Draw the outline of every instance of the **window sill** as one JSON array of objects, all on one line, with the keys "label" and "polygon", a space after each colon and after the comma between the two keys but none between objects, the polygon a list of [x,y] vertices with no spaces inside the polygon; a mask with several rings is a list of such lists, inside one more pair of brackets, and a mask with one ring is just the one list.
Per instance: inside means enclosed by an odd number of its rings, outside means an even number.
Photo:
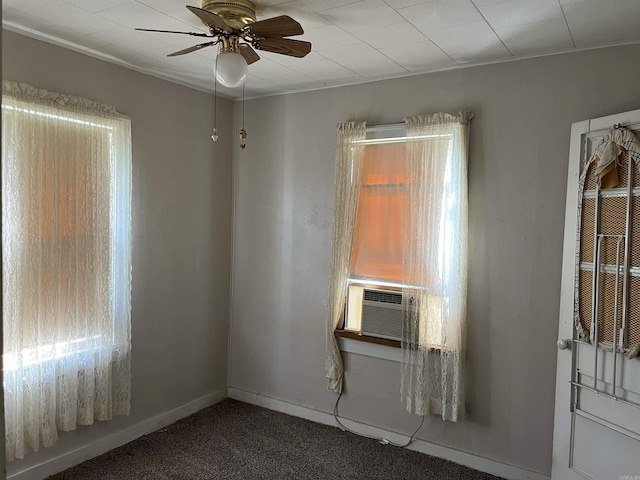
[{"label": "window sill", "polygon": [[371,357],[383,359],[399,363],[402,361],[402,357],[401,342],[392,340],[380,339],[381,338],[363,336],[353,332],[341,330],[336,330],[335,332],[340,350],[344,352],[357,354]]}]

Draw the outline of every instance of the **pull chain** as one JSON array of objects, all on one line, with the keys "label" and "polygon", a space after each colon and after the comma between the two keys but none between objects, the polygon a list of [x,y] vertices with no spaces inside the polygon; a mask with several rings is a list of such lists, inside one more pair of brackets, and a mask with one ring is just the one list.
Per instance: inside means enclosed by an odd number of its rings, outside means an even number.
[{"label": "pull chain", "polygon": [[239,133],[240,141],[240,146],[241,150],[244,150],[246,146],[247,133],[244,127],[245,109],[245,85],[243,82],[242,89],[242,110],[241,129]]},{"label": "pull chain", "polygon": [[217,142],[218,138],[219,138],[217,129],[216,124],[217,126],[217,73],[218,55],[216,55],[215,65],[214,82],[214,125],[212,134],[211,138],[213,142]]}]

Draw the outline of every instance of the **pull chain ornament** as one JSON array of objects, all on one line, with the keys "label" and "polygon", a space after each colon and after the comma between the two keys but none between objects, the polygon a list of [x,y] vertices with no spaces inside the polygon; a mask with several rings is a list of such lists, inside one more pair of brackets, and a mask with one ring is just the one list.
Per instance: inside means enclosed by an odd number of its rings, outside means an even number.
[{"label": "pull chain ornament", "polygon": [[212,133],[211,138],[213,142],[217,142],[218,138],[219,138],[217,128],[214,128]]}]

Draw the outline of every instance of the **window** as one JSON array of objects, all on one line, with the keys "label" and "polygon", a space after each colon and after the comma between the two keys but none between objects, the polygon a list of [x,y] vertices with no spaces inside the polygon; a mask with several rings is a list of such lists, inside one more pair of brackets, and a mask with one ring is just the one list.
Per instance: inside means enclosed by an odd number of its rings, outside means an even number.
[{"label": "window", "polygon": [[130,332],[131,234],[130,215],[131,165],[130,121],[110,107],[85,99],[55,94],[24,85],[4,82],[2,105],[2,160],[4,343],[3,360],[7,459],[23,458],[26,453],[55,443],[58,430],[69,430],[120,414],[128,414],[130,393]]},{"label": "window", "polygon": [[468,111],[455,116],[445,113],[405,118],[405,132],[391,134],[392,128],[367,129],[365,122],[349,122],[338,125],[329,305],[327,324],[327,387],[339,393],[342,388],[344,368],[334,332],[339,325],[344,325],[355,336],[361,334],[402,340],[401,396],[407,411],[418,414],[437,413],[445,420],[455,421],[464,416],[464,339],[467,286],[467,162],[468,125],[472,116]]},{"label": "window", "polygon": [[[409,278],[408,271],[403,264],[404,248],[412,248],[404,243],[405,223],[411,221],[409,211],[410,186],[416,184],[418,177],[407,172],[407,139],[404,125],[368,128],[364,146],[358,195],[345,314],[344,330],[358,333],[359,339],[367,340],[371,337],[392,340],[385,344],[399,347],[402,338],[403,306],[402,288],[415,283],[416,278]],[[433,313],[442,308],[440,296],[432,292],[423,301],[425,309]],[[432,327],[424,339],[431,347],[439,347],[442,342],[440,329]],[[445,155],[449,155],[450,135],[436,136],[428,141],[439,147]]]},{"label": "window", "polygon": [[394,281],[402,283],[403,277],[402,258],[405,206],[407,195],[407,180],[405,172],[405,142],[365,145],[354,234],[352,258],[350,269],[352,279],[373,279],[390,282]]},{"label": "window", "polygon": [[364,143],[364,154],[362,160],[350,264],[344,326],[344,330],[357,333],[360,339],[382,339],[391,340],[386,345],[399,346],[402,324],[403,240],[408,180],[405,171],[405,152],[404,125],[367,129],[367,137]]}]

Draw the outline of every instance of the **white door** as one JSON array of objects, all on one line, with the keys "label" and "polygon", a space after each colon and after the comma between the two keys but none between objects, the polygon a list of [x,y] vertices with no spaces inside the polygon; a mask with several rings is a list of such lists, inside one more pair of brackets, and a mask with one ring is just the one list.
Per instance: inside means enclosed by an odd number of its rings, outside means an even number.
[{"label": "white door", "polygon": [[[626,180],[627,166],[618,168],[621,184],[617,188],[599,190],[592,181],[584,184],[583,194],[579,196],[579,180],[585,165],[603,139],[612,132],[614,125],[621,125],[640,138],[640,109],[630,112],[576,123],[572,125],[565,223],[559,329],[552,476],[553,480],[575,479],[614,480],[640,480],[640,358],[626,358],[621,352],[613,354],[613,344],[618,345],[618,351],[629,346],[629,330],[640,331],[640,265],[636,265],[635,257],[640,258],[640,221],[633,216],[640,216],[640,186],[640,174],[631,171],[631,187]],[[579,335],[573,311],[587,317],[588,328]],[[587,205],[595,211],[607,204],[608,211],[600,218],[586,219]],[[577,231],[578,226],[592,235],[589,246],[583,246],[583,233],[578,242]],[[612,225],[617,222],[624,224],[623,231],[611,233]],[[615,215],[610,214],[613,204],[621,207]],[[579,270],[576,269],[576,255],[580,247]],[[628,226],[626,219],[627,205],[631,205]],[[583,251],[590,256],[585,262]],[[579,201],[582,209],[578,220]],[[593,348],[599,341],[601,348]],[[631,166],[639,172],[640,166]],[[627,198],[630,190],[631,194],[629,204]],[[635,343],[637,332],[631,340]]]}]

